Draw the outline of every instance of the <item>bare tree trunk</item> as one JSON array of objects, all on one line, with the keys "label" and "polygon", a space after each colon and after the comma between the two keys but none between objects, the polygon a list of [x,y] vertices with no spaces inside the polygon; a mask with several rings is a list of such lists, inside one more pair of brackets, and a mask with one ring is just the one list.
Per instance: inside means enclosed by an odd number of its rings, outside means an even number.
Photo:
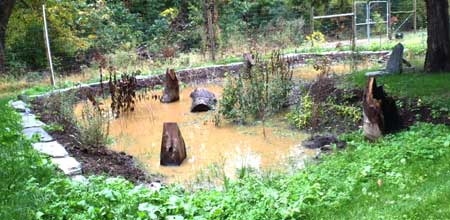
[{"label": "bare tree trunk", "polygon": [[4,73],[6,68],[5,67],[5,59],[6,61],[5,54],[5,49],[6,33],[7,27],[11,13],[15,3],[15,0],[1,0],[0,3],[0,73]]},{"label": "bare tree trunk", "polygon": [[204,0],[204,14],[205,24],[206,44],[206,48],[209,50],[210,54],[210,59],[214,61],[216,60],[217,38],[217,22],[218,18],[215,0]]},{"label": "bare tree trunk", "polygon": [[425,70],[428,72],[435,72],[450,71],[450,46],[449,21],[448,4],[448,0],[426,0],[427,18],[428,23],[427,26],[428,37],[427,42],[427,51],[425,63]]}]

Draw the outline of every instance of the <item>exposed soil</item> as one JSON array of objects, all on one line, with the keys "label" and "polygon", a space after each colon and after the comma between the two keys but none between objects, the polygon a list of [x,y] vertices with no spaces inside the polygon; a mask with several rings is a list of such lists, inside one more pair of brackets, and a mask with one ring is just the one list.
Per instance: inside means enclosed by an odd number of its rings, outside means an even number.
[{"label": "exposed soil", "polygon": [[[142,183],[159,182],[162,177],[152,176],[148,175],[144,170],[138,167],[133,157],[123,152],[118,152],[110,150],[105,147],[95,148],[95,149],[83,147],[77,137],[77,131],[73,124],[64,124],[64,131],[50,131],[49,134],[65,147],[69,154],[78,160],[82,165],[82,171],[84,175],[88,174],[101,174],[114,177],[121,176],[135,183]],[[41,120],[47,124],[57,123],[61,123],[61,121],[56,121],[54,116],[50,113],[58,110],[54,109],[45,109],[44,100],[42,99],[37,99],[32,104],[33,111],[39,115]]]}]

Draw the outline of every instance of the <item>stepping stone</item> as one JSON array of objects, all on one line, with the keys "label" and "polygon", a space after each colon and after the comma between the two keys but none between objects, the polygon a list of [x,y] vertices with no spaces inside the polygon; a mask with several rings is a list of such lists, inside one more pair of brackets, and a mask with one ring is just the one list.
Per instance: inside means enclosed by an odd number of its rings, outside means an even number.
[{"label": "stepping stone", "polygon": [[41,127],[45,125],[45,123],[44,123],[39,120],[37,120],[35,115],[31,114],[22,114],[22,125],[24,128]]},{"label": "stepping stone", "polygon": [[84,183],[85,184],[89,182],[87,178],[82,175],[76,175],[71,177],[72,181],[80,183]]},{"label": "stepping stone", "polygon": [[389,74],[388,72],[384,71],[374,71],[372,72],[367,72],[365,75],[369,77],[373,76],[377,76]]},{"label": "stepping stone", "polygon": [[81,165],[75,158],[71,157],[65,157],[63,158],[51,158],[51,159],[53,163],[54,164],[67,175],[70,176],[81,174]]},{"label": "stepping stone", "polygon": [[33,145],[33,148],[42,153],[50,156],[55,158],[59,158],[68,156],[68,153],[63,146],[56,141],[51,141],[53,142],[43,142],[31,144]]},{"label": "stepping stone", "polygon": [[30,139],[35,135],[37,135],[40,137],[40,141],[43,142],[49,142],[54,140],[43,128],[39,127],[35,127],[31,128],[27,128],[23,130],[24,135]]},{"label": "stepping stone", "polygon": [[22,112],[27,112],[28,107],[27,109],[26,104],[26,103],[22,101],[13,101],[15,102],[11,102],[10,104],[12,107],[13,108],[17,110],[15,111]]}]

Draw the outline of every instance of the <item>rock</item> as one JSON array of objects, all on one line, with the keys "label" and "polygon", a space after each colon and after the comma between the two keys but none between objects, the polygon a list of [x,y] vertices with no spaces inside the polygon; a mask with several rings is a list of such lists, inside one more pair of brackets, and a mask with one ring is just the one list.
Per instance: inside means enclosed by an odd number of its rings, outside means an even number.
[{"label": "rock", "polygon": [[160,156],[160,165],[167,166],[179,166],[183,161],[186,157],[186,152],[185,143],[178,126],[177,123],[170,122],[168,123],[164,123],[163,128],[162,140]]},{"label": "rock", "polygon": [[71,177],[71,180],[75,182],[85,184],[89,183],[88,179],[82,175],[75,175]]},{"label": "rock", "polygon": [[336,137],[332,136],[326,136],[316,135],[316,136],[309,138],[309,139],[302,142],[303,146],[307,148],[313,149],[317,149],[319,148],[323,150],[324,149],[326,150],[331,149],[330,145],[332,144],[336,144],[336,147],[342,149],[340,148],[344,148],[346,145],[346,143],[342,141],[339,141]]},{"label": "rock", "polygon": [[386,72],[390,74],[397,73],[401,73],[402,71],[403,56],[404,46],[400,43],[398,43],[394,48],[391,54],[386,67]]},{"label": "rock", "polygon": [[49,142],[54,140],[43,128],[39,127],[34,127],[30,128],[27,128],[23,130],[24,135],[30,139],[35,135],[39,136],[41,142]]},{"label": "rock", "polygon": [[63,158],[51,158],[52,162],[67,175],[70,176],[81,174],[81,165],[75,158],[71,157],[65,157]]},{"label": "rock", "polygon": [[328,145],[325,145],[321,147],[320,148],[321,152],[322,151],[328,152],[332,150],[332,149],[331,145],[327,144]]},{"label": "rock", "polygon": [[388,72],[382,70],[380,71],[367,72],[365,75],[369,77],[374,76],[378,76],[388,74]]},{"label": "rock", "polygon": [[217,101],[215,94],[203,88],[197,88],[189,95],[192,99],[191,113],[192,112],[202,112],[212,110],[214,110],[216,105]]},{"label": "rock", "polygon": [[163,103],[169,103],[174,102],[179,100],[179,82],[176,75],[175,71],[172,69],[167,69],[166,74],[165,81],[165,85],[163,93],[163,95],[160,100]]},{"label": "rock", "polygon": [[68,156],[68,153],[63,146],[56,141],[51,141],[53,142],[41,142],[32,144],[33,148],[44,154],[57,158],[64,157]]},{"label": "rock", "polygon": [[39,120],[36,119],[35,115],[31,114],[22,114],[22,125],[24,128],[41,127],[45,125],[44,123]]},{"label": "rock", "polygon": [[11,102],[10,104],[16,111],[21,112],[27,112],[27,110],[29,111],[27,107],[26,108],[26,103],[22,101],[13,101],[15,102]]},{"label": "rock", "polygon": [[160,191],[161,187],[162,189],[162,184],[159,182],[152,182],[147,186],[153,191]]}]

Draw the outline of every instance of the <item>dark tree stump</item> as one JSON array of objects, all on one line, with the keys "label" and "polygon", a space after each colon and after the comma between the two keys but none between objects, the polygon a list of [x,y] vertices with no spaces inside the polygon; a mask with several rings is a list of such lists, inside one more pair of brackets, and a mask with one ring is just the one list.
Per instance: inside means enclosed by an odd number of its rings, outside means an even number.
[{"label": "dark tree stump", "polygon": [[374,77],[370,77],[368,81],[367,87],[365,91],[363,102],[363,128],[365,136],[370,140],[374,140],[385,134],[392,133],[400,130],[403,126],[403,124],[397,109],[395,101],[392,97],[388,97],[384,91],[383,86],[377,86],[376,81]]},{"label": "dark tree stump", "polygon": [[179,166],[183,161],[186,157],[186,152],[185,143],[178,126],[177,123],[170,122],[168,123],[164,123],[163,127],[162,140],[160,156],[160,165],[167,166]]},{"label": "dark tree stump", "polygon": [[401,73],[402,71],[403,56],[404,46],[400,43],[398,43],[394,48],[391,54],[387,63],[386,70],[387,72],[391,74],[394,73]]},{"label": "dark tree stump", "polygon": [[212,110],[214,110],[216,105],[217,101],[215,94],[203,88],[197,88],[189,95],[192,99],[191,113],[192,112],[202,112]]},{"label": "dark tree stump", "polygon": [[163,95],[160,100],[163,103],[169,103],[174,102],[179,100],[179,82],[173,69],[167,69],[166,74],[165,85],[163,93]]}]

